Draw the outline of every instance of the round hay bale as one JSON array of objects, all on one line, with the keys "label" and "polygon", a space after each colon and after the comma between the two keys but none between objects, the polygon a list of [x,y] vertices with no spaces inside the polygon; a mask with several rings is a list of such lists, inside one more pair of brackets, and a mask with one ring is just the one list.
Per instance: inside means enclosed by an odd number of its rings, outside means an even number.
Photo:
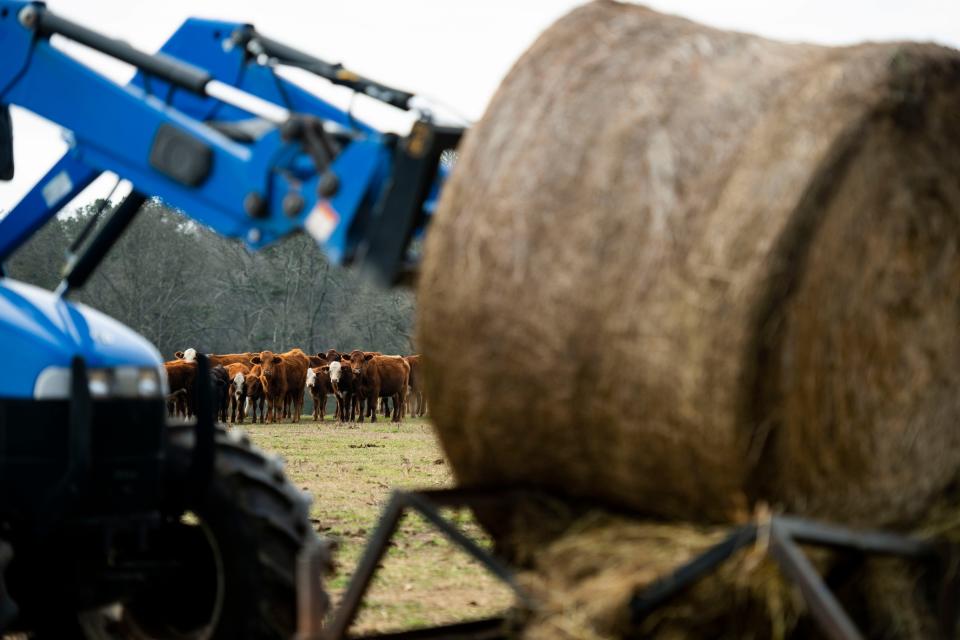
[{"label": "round hay bale", "polygon": [[434,424],[460,484],[467,486],[532,486],[657,516],[705,523],[735,520],[761,500],[783,510],[857,524],[905,525],[916,521],[955,479],[960,465],[960,179],[960,54],[931,44],[874,44],[837,48],[784,43],[709,28],[633,5],[601,0],[577,9],[546,31],[510,71],[481,121],[469,132],[428,238],[419,288],[418,330]]}]

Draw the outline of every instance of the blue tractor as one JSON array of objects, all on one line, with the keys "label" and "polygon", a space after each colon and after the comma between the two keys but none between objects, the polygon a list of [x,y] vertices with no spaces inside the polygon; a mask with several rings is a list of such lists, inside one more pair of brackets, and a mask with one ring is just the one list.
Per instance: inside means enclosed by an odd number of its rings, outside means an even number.
[{"label": "blue tractor", "polygon": [[[157,54],[147,54],[60,17],[38,2],[0,1],[0,178],[11,179],[14,169],[9,105],[18,105],[64,127],[70,150],[0,222],[0,264],[99,175],[107,170],[132,183],[132,191],[94,232],[84,236],[67,259],[62,284],[53,293],[0,275],[0,341],[8,357],[0,381],[0,632],[27,631],[37,637],[288,638],[295,630],[294,568],[299,551],[314,542],[308,499],[289,483],[278,460],[254,448],[245,436],[215,423],[206,359],[197,359],[196,421],[171,424],[165,408],[166,382],[160,354],[144,337],[89,307],[70,301],[149,198],[156,197],[220,233],[259,248],[297,230],[307,230],[335,263],[359,265],[387,283],[409,279],[416,264],[416,248],[447,170],[440,156],[456,147],[463,129],[437,125],[425,111],[406,138],[380,132],[274,73],[278,66],[295,66],[402,109],[412,109],[414,97],[269,39],[249,25],[189,19]],[[139,72],[128,86],[119,86],[50,44],[56,34],[135,66]]]}]

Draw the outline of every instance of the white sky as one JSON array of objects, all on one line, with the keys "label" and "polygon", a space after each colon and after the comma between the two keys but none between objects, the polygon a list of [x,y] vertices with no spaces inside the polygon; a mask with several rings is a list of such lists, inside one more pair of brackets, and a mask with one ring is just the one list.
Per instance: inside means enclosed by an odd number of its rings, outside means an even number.
[{"label": "white sky", "polygon": [[[350,68],[379,81],[426,95],[473,119],[479,117],[503,75],[543,29],[583,0],[161,0],[48,0],[49,9],[146,50],[156,50],[188,15],[253,23],[263,33],[331,61],[340,61]],[[913,39],[960,46],[960,2],[951,0],[653,0],[645,4],[708,24],[784,39],[839,44],[870,40]],[[9,183],[0,182],[0,211],[9,210],[65,151],[58,128],[24,111],[13,110],[17,177]],[[393,117],[388,108],[359,101],[357,113],[386,128],[401,128],[404,120]],[[124,83],[132,74],[126,67],[73,48],[69,49],[114,79]],[[77,205],[105,195],[113,182],[99,181],[78,198]],[[328,97],[345,105],[349,99],[343,90],[320,87]]]}]

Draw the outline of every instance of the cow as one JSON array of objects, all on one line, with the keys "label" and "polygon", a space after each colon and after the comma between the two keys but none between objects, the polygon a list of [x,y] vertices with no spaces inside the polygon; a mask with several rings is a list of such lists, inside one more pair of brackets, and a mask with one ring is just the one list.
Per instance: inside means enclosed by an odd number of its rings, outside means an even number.
[{"label": "cow", "polygon": [[377,404],[380,397],[393,398],[394,404],[392,420],[397,423],[401,421],[406,400],[407,387],[409,382],[410,367],[402,357],[396,356],[386,356],[364,355],[360,369],[360,385],[361,393],[366,402],[366,411],[360,413],[360,423],[365,415],[369,415],[372,423],[377,421]]},{"label": "cow", "polygon": [[264,351],[252,358],[252,363],[262,366],[261,378],[268,403],[267,416],[270,421],[277,422],[292,403],[292,422],[299,422],[303,404],[308,358],[301,349],[293,349],[283,354],[275,354],[270,351]]},{"label": "cow", "polygon": [[282,358],[270,351],[262,351],[259,355],[252,357],[252,363],[261,367],[260,379],[266,403],[266,415],[263,422],[269,421],[273,422],[277,421],[283,403],[286,397],[286,379],[282,364]]},{"label": "cow", "polygon": [[220,365],[216,365],[211,367],[209,372],[213,403],[214,419],[220,422],[227,422],[228,414],[228,405],[230,394],[230,378],[224,366]]},{"label": "cow", "polygon": [[250,374],[250,367],[242,363],[234,363],[226,367],[230,383],[230,408],[231,422],[236,423],[243,423],[245,416],[245,403],[247,395],[247,378]]},{"label": "cow", "polygon": [[380,352],[370,351],[352,350],[349,355],[345,356],[348,359],[357,367],[361,366],[364,360],[369,356],[380,356],[384,355]]},{"label": "cow", "polygon": [[170,417],[182,415],[186,415],[188,391],[182,388],[167,394],[166,399],[167,412]]},{"label": "cow", "polygon": [[314,421],[323,421],[325,417],[325,412],[327,395],[334,392],[331,380],[329,374],[329,366],[325,365],[307,369],[306,386],[313,399],[313,417]]},{"label": "cow", "polygon": [[173,410],[170,415],[178,415],[186,418],[193,414],[193,404],[192,400],[197,368],[196,362],[175,360],[164,363],[170,393],[173,406],[168,408]]},{"label": "cow", "polygon": [[[211,367],[218,365],[227,366],[231,364],[240,363],[247,365],[248,367],[252,365],[251,360],[255,353],[236,353],[232,354],[205,354]],[[177,359],[189,362],[195,361],[197,353],[196,349],[192,348],[188,348],[183,351],[179,351],[174,354]]]},{"label": "cow", "polygon": [[409,412],[412,416],[421,417],[426,414],[426,406],[423,380],[420,363],[420,356],[416,354],[404,357],[410,368],[409,384],[410,400],[410,410]]},{"label": "cow", "polygon": [[336,414],[335,418],[341,422],[354,421],[359,413],[359,408],[360,399],[358,385],[359,368],[354,369],[349,360],[336,360],[321,368],[321,371],[328,374],[337,403]]},{"label": "cow", "polygon": [[252,422],[256,424],[259,413],[261,423],[265,421],[265,402],[266,398],[261,380],[262,372],[262,368],[258,365],[254,365],[244,379],[246,399],[245,414],[248,413],[252,416]]},{"label": "cow", "polygon": [[346,358],[345,356],[334,349],[329,349],[325,352],[322,352],[317,354],[318,357],[323,359],[328,362],[339,361]]}]

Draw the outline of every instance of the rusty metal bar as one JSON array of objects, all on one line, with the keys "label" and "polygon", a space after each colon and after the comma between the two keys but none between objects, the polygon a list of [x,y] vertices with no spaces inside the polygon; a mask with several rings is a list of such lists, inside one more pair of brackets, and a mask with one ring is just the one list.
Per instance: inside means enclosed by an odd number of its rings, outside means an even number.
[{"label": "rusty metal bar", "polygon": [[[475,497],[468,492],[448,491],[408,492],[398,490],[393,492],[364,551],[357,568],[350,580],[347,590],[328,627],[319,635],[305,636],[299,640],[314,640],[314,636],[326,640],[339,640],[347,637],[347,632],[356,618],[363,599],[398,527],[401,519],[407,509],[414,509],[452,542],[483,565],[486,569],[512,589],[518,599],[526,606],[532,606],[530,598],[519,585],[511,568],[493,556],[468,537],[439,513],[435,498],[445,506],[457,506],[469,504]],[[401,632],[421,634],[408,637],[422,638],[438,638],[481,639],[501,637],[502,619],[497,618],[448,626]],[[304,614],[298,621],[314,634],[323,616]],[[308,596],[303,595],[304,607],[311,606],[307,602]],[[436,631],[442,635],[426,635]],[[302,626],[300,632],[307,633]],[[407,637],[391,635],[386,637]],[[496,625],[492,631],[490,625]]]},{"label": "rusty metal bar", "polygon": [[789,528],[782,525],[776,517],[770,522],[770,553],[778,563],[786,576],[798,585],[815,621],[826,636],[832,640],[862,640],[863,636],[802,551],[791,538]]},{"label": "rusty metal bar", "polygon": [[518,584],[514,573],[510,567],[493,556],[461,532],[458,528],[442,517],[432,502],[421,493],[414,492],[405,494],[408,506],[418,512],[451,541],[466,553],[484,566],[487,570],[510,588],[518,599],[527,607],[531,607],[532,603],[528,595]]},{"label": "rusty metal bar", "polygon": [[397,528],[404,509],[403,492],[394,490],[387,505],[384,509],[374,532],[349,583],[348,588],[340,605],[336,610],[329,627],[324,634],[326,638],[336,640],[346,637],[346,632],[357,616],[363,598]]}]

